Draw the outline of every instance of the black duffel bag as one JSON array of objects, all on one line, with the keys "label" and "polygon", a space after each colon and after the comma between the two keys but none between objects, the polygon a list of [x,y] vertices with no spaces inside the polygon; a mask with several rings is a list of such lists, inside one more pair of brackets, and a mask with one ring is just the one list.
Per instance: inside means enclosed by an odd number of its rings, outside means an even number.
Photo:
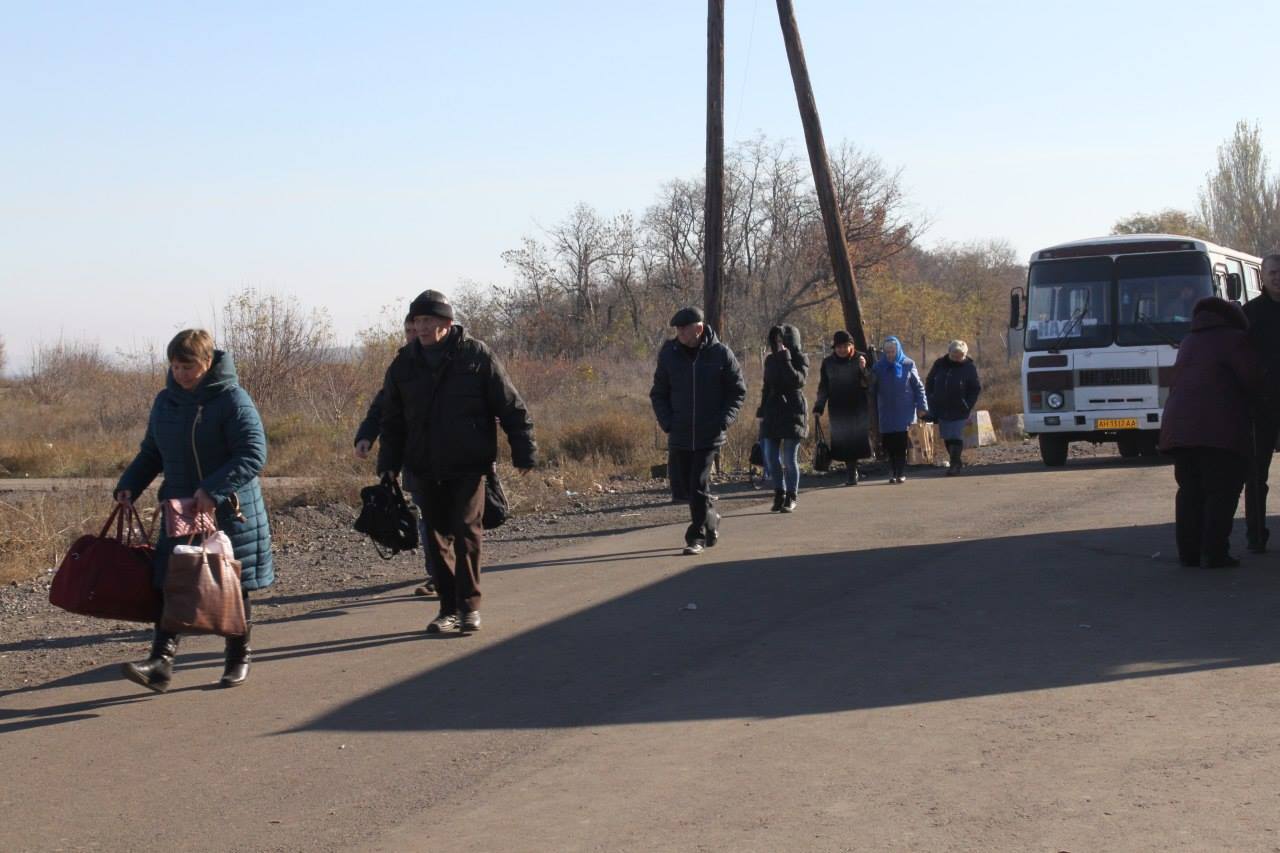
[{"label": "black duffel bag", "polygon": [[[417,511],[406,500],[397,479],[387,474],[377,484],[363,488],[361,492],[362,508],[353,526],[358,532],[368,535],[373,541],[378,554],[385,560],[401,552],[413,550],[419,546],[419,532]],[[383,548],[389,549],[389,555],[383,552]]]},{"label": "black duffel bag", "polygon": [[485,505],[482,523],[483,529],[490,530],[501,526],[508,519],[510,514],[509,503],[495,469],[486,474],[485,487]]}]

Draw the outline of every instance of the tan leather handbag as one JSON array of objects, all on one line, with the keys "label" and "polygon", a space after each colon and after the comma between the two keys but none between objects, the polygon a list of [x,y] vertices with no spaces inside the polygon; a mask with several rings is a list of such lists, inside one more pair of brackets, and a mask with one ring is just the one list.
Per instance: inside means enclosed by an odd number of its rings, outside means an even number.
[{"label": "tan leather handbag", "polygon": [[240,577],[241,563],[222,554],[208,551],[204,547],[178,546],[168,559],[163,595],[164,603],[161,627],[164,631],[180,634],[201,633],[233,637],[245,636],[247,628]]}]

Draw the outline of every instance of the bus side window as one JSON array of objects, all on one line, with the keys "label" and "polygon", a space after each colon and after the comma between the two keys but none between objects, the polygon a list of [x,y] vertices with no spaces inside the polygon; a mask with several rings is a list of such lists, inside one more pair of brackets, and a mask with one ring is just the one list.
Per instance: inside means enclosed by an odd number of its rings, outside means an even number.
[{"label": "bus side window", "polygon": [[1246,265],[1245,270],[1245,278],[1246,294],[1247,298],[1252,298],[1261,294],[1260,273],[1258,268],[1251,265]]}]

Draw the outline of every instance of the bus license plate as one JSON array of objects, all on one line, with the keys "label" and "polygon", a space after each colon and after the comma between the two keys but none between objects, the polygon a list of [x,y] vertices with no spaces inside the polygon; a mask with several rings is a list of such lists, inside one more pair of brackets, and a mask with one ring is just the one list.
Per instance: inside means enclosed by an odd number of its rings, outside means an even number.
[{"label": "bus license plate", "polygon": [[1126,419],[1098,419],[1095,423],[1095,428],[1101,430],[1138,429],[1138,422],[1136,418],[1128,418]]}]

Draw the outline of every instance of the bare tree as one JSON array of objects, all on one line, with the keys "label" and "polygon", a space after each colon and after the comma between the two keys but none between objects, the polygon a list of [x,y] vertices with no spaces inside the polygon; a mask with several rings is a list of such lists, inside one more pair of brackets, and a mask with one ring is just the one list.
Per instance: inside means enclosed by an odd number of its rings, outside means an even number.
[{"label": "bare tree", "polygon": [[551,268],[550,278],[572,301],[575,318],[592,330],[599,329],[599,284],[612,249],[610,227],[591,206],[579,203],[566,219],[549,230],[552,250],[558,263]]},{"label": "bare tree", "polygon": [[324,369],[332,348],[333,336],[328,315],[322,310],[305,311],[295,298],[263,293],[249,287],[230,300],[223,308],[222,325],[217,334],[219,346],[234,356],[242,386],[254,397],[258,406],[265,411],[291,400],[300,388],[300,381],[313,371]]},{"label": "bare tree", "polygon": [[1272,251],[1280,242],[1280,178],[1270,175],[1268,158],[1263,150],[1259,127],[1240,120],[1236,126],[1233,136],[1219,147],[1217,168],[1206,176],[1206,182],[1200,193],[1200,215],[1221,243],[1259,255]]},{"label": "bare tree", "polygon": [[645,256],[649,261],[649,274],[655,285],[669,293],[674,303],[687,303],[693,301],[692,294],[701,287],[703,230],[701,209],[704,191],[700,182],[673,180],[662,189],[660,200],[647,210],[642,223]]}]

